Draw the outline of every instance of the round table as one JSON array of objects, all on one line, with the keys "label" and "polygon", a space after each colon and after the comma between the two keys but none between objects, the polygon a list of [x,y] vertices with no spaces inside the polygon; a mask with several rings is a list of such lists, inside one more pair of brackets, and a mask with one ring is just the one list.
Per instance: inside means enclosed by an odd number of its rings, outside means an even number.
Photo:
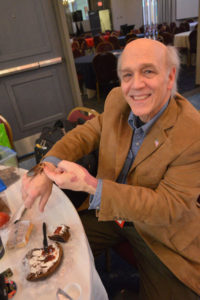
[{"label": "round table", "polygon": [[[42,300],[55,300],[58,288],[63,289],[68,283],[77,283],[81,286],[82,295],[81,299],[86,300],[90,299],[101,300],[108,299],[106,291],[95,268],[92,254],[80,219],[75,208],[67,197],[58,187],[54,185],[52,193],[43,213],[39,212],[37,199],[31,209],[26,210],[22,218],[24,220],[30,220],[34,226],[28,243],[25,247],[16,249],[5,249],[5,254],[0,261],[0,268],[1,272],[10,267],[14,273],[11,278],[17,285],[17,292],[14,298],[16,300],[33,300],[37,299]],[[44,280],[36,282],[28,282],[25,277],[24,268],[22,261],[27,252],[33,248],[40,248],[43,244],[42,222],[47,223],[47,234],[53,233],[54,228],[61,224],[67,224],[70,228],[71,236],[67,243],[62,243],[64,256],[61,264],[54,274]],[[7,200],[13,214],[18,210],[22,203],[20,188],[21,186],[21,179],[16,182],[7,188],[6,193]],[[0,230],[0,234],[5,245],[8,237],[9,225],[5,228]],[[25,170],[19,170],[22,175]],[[52,241],[48,240],[49,244]]]}]

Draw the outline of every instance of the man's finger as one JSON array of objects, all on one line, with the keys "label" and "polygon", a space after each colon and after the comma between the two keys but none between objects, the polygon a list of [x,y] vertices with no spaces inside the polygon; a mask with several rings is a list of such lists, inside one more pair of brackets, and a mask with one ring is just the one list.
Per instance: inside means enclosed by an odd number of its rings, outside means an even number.
[{"label": "man's finger", "polygon": [[68,161],[63,160],[58,163],[58,168],[60,168],[60,169],[69,171],[74,169],[77,165],[76,163]]},{"label": "man's finger", "polygon": [[43,197],[40,198],[39,207],[40,212],[43,212],[47,202],[48,202],[49,197],[51,193],[50,191],[50,193],[46,193]]},{"label": "man's finger", "polygon": [[25,201],[27,197],[27,193],[25,189],[21,188],[21,190],[22,200]]},{"label": "man's finger", "polygon": [[44,172],[48,177],[50,179],[53,181],[54,181],[56,174],[56,172],[51,170],[47,167],[44,167]]},{"label": "man's finger", "polygon": [[24,201],[24,204],[26,208],[30,209],[32,207],[33,203],[33,198],[28,195],[28,197],[27,195]]}]

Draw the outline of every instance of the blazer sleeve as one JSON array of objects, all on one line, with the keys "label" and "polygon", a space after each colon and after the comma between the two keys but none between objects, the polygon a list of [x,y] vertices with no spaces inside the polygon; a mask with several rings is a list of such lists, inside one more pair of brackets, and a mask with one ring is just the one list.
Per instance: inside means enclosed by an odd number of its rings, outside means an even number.
[{"label": "blazer sleeve", "polygon": [[85,155],[98,148],[100,139],[103,115],[103,112],[102,114],[92,119],[87,121],[82,125],[78,125],[72,130],[65,134],[65,136],[56,143],[44,157],[50,156],[54,156],[62,160],[76,161]]}]

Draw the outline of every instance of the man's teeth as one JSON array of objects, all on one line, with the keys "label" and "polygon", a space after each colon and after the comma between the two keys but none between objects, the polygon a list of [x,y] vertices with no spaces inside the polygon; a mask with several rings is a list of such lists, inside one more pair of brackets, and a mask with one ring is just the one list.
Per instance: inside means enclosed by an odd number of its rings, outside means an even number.
[{"label": "man's teeth", "polygon": [[146,98],[147,98],[147,94],[146,96],[133,96],[135,100],[142,100]]}]

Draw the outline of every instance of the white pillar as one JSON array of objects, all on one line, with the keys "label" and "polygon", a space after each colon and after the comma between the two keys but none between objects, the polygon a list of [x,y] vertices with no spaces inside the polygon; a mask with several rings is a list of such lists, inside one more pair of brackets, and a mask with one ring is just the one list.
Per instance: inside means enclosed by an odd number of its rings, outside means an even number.
[{"label": "white pillar", "polygon": [[143,20],[145,35],[145,37],[153,39],[156,39],[157,35],[157,25],[158,21],[157,4],[157,0],[142,0],[143,12]]},{"label": "white pillar", "polygon": [[198,23],[197,39],[197,44],[196,59],[196,78],[195,83],[198,85],[200,85],[200,0],[199,1],[199,8]]}]

